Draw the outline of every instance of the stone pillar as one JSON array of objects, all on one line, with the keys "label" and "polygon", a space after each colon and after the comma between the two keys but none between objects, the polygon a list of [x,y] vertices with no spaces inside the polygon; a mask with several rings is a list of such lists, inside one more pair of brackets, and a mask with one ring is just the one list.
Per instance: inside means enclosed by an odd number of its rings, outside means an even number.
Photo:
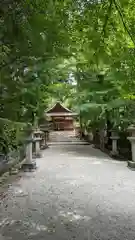
[{"label": "stone pillar", "polygon": [[101,128],[99,132],[100,138],[100,148],[103,152],[105,149],[105,130],[103,127],[102,130]]},{"label": "stone pillar", "polygon": [[30,137],[26,139],[26,160],[22,167],[22,168],[26,169],[24,168],[28,169],[31,169],[36,168],[36,162],[33,160],[32,155],[32,147],[33,139],[30,135]]},{"label": "stone pillar", "polygon": [[30,164],[32,161],[32,141],[28,141],[30,142],[27,142],[26,147],[26,163]]},{"label": "stone pillar", "polygon": [[111,137],[110,137],[112,140],[112,147],[111,156],[115,157],[118,156],[119,152],[118,151],[117,142],[119,138],[117,131],[113,130],[111,132]]},{"label": "stone pillar", "polygon": [[44,149],[48,148],[47,140],[48,141],[49,141],[49,137],[48,139],[49,135],[49,131],[47,129],[45,130],[44,131]]},{"label": "stone pillar", "polygon": [[42,137],[41,136],[43,132],[37,129],[37,130],[33,132],[33,136],[35,144],[35,156],[37,157],[41,157],[40,142],[42,141]]},{"label": "stone pillar", "polygon": [[135,170],[135,126],[133,125],[131,125],[128,129],[128,130],[130,133],[130,137],[128,137],[128,139],[131,143],[132,155],[132,161],[128,161],[128,167]]},{"label": "stone pillar", "polygon": [[48,142],[49,140],[49,128],[46,133],[47,139]]},{"label": "stone pillar", "polygon": [[36,154],[40,154],[40,144],[41,138],[36,138],[35,141],[36,145],[35,143]]},{"label": "stone pillar", "polygon": [[42,149],[44,149],[48,148],[47,142],[49,139],[49,131],[48,126],[44,125],[41,125],[40,128],[43,133],[42,137],[43,135],[43,142]]},{"label": "stone pillar", "polygon": [[93,135],[92,131],[89,131],[88,136],[88,141],[91,142],[93,141]]},{"label": "stone pillar", "polygon": [[41,144],[42,150],[46,144],[46,138],[45,131],[42,135],[42,139]]}]

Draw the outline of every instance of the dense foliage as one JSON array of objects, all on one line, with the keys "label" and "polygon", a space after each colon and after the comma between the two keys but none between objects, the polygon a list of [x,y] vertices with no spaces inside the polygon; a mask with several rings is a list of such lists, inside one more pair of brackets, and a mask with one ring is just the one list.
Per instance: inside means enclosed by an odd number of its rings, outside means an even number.
[{"label": "dense foliage", "polygon": [[7,151],[11,148],[17,146],[24,127],[26,123],[34,123],[36,117],[43,117],[44,111],[51,103],[57,99],[76,109],[80,114],[82,123],[87,127],[94,126],[104,126],[109,120],[112,126],[126,128],[129,123],[134,122],[134,101],[135,83],[134,79],[135,73],[135,65],[134,56],[135,50],[134,29],[135,17],[134,10],[135,4],[133,0],[106,0],[102,1],[94,0],[77,0],[73,1],[69,0],[59,1],[50,0],[44,1],[40,0],[34,1],[28,0],[26,1],[8,0],[6,1],[0,1],[0,72],[0,151]]},{"label": "dense foliage", "polygon": [[94,127],[105,127],[108,122],[111,128],[115,127],[116,128],[120,127],[126,129],[129,124],[133,122],[135,117],[134,106],[134,101],[135,83],[134,79],[135,75],[135,64],[134,60],[135,46],[133,25],[135,21],[134,10],[134,1],[121,1],[112,0],[108,1],[102,1],[100,4],[95,1],[93,3],[87,2],[83,9],[83,14],[76,16],[76,30],[78,24],[81,31],[76,33],[78,40],[78,45],[80,48],[80,54],[78,55],[76,72],[75,76],[78,83],[77,87],[78,97],[76,103],[79,102],[78,106],[81,113],[81,120],[85,127],[93,126]]}]

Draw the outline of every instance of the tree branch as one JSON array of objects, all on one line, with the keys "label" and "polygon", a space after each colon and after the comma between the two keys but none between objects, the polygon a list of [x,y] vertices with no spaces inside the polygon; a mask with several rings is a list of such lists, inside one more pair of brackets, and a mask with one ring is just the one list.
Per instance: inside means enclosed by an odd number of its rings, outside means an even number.
[{"label": "tree branch", "polygon": [[113,0],[114,6],[115,4],[116,9],[118,12],[124,27],[125,31],[127,32],[131,39],[135,47],[135,41],[127,26],[124,20],[124,18],[123,14],[121,10],[121,8],[116,1],[117,0]]},{"label": "tree branch", "polygon": [[110,4],[108,8],[107,15],[106,13],[105,21],[103,26],[103,30],[104,36],[105,38],[106,32],[106,28],[109,18],[109,17],[111,14],[112,7],[113,3],[113,0],[110,0]]}]

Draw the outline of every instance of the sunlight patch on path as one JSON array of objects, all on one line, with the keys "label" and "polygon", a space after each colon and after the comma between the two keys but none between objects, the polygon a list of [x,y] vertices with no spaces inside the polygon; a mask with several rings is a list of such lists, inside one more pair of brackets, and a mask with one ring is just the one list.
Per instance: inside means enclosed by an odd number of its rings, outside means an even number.
[{"label": "sunlight patch on path", "polygon": [[87,221],[91,219],[89,216],[83,216],[79,214],[77,214],[74,212],[69,212],[71,211],[68,212],[60,211],[59,216],[64,218],[64,220],[68,220],[69,222],[78,221],[82,221],[80,220]]},{"label": "sunlight patch on path", "polygon": [[97,165],[102,164],[101,161],[95,161],[90,163],[93,164]]}]

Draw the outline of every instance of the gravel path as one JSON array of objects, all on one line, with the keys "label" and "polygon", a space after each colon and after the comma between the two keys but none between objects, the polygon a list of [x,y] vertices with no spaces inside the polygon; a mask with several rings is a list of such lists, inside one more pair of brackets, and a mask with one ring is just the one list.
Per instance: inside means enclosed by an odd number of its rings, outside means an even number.
[{"label": "gravel path", "polygon": [[37,160],[38,169],[34,172],[20,173],[16,180],[6,187],[2,189],[4,193],[1,197],[0,212],[0,240],[9,240],[7,239],[20,240],[30,239],[37,240],[69,240],[73,239],[80,240],[130,240],[135,239],[135,172],[131,171],[126,167],[126,163],[114,161],[106,155],[98,150],[94,149],[88,145],[66,145],[62,146],[53,146],[43,152],[43,158]]}]

